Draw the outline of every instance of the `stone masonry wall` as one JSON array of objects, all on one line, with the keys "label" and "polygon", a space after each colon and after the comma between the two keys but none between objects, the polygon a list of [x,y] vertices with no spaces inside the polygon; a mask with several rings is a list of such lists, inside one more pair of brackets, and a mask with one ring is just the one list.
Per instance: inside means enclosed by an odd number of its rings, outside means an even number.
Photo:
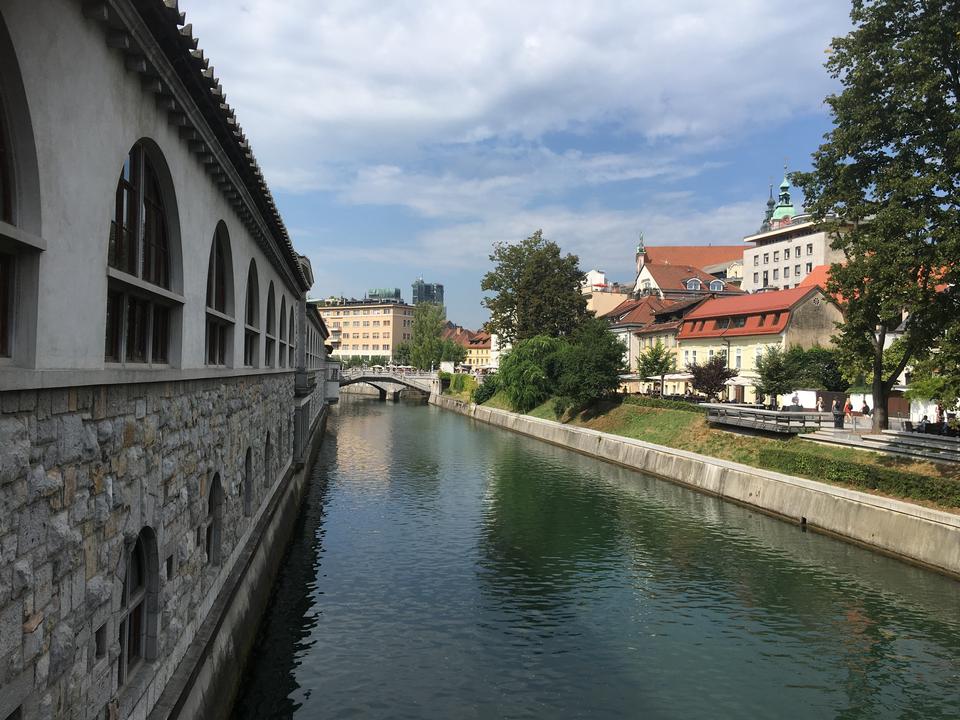
[{"label": "stone masonry wall", "polygon": [[[178,664],[227,576],[248,532],[292,461],[294,377],[288,372],[224,379],[7,392],[0,394],[0,720],[20,709],[23,718],[64,718],[145,717]],[[147,658],[132,669],[122,687],[118,687],[119,629],[127,556],[143,528],[156,541],[148,546],[148,595],[154,589],[155,611],[147,620]],[[219,564],[209,564],[204,546],[210,485],[218,473],[224,497]],[[246,448],[252,448],[252,504],[243,502]],[[101,657],[97,656],[97,630],[101,628]]]}]

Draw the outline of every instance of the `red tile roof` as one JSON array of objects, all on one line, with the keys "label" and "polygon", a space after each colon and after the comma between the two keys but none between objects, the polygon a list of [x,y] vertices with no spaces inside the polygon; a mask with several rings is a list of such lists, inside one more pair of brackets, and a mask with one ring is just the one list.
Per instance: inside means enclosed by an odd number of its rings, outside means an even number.
[{"label": "red tile roof", "polygon": [[698,246],[694,245],[678,245],[676,246],[660,246],[646,247],[647,262],[676,265],[686,265],[700,267],[730,263],[743,258],[743,247],[739,245]]},{"label": "red tile roof", "polygon": [[703,285],[702,291],[708,291],[710,281],[719,280],[724,283],[724,292],[742,292],[740,289],[715,276],[708,273],[698,267],[690,265],[677,265],[647,262],[645,266],[657,285],[662,290],[686,290],[686,282],[692,278],[698,278]]},{"label": "red tile roof", "polygon": [[[733,297],[711,299],[685,316],[678,338],[684,339],[778,334],[784,331],[790,319],[790,312],[798,303],[819,290],[814,287],[799,287],[793,289],[758,293]],[[726,322],[734,316],[745,319],[742,327],[732,327]]]},{"label": "red tile roof", "polygon": [[818,286],[825,289],[829,278],[829,274],[830,266],[826,264],[814,267],[810,273],[803,279],[799,285],[801,287],[811,287]]},{"label": "red tile roof", "polygon": [[659,296],[652,295],[633,300],[625,301],[603,316],[617,325],[632,324],[643,324],[651,322],[655,314],[674,304],[673,302],[660,299]]}]

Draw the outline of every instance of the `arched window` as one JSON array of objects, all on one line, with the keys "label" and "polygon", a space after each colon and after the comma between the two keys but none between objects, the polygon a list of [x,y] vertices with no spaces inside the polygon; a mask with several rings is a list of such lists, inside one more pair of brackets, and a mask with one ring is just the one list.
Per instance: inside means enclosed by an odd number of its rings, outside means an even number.
[{"label": "arched window", "polygon": [[275,367],[276,332],[275,299],[274,286],[272,280],[268,287],[267,301],[266,332],[266,352],[265,367]]},{"label": "arched window", "polygon": [[233,316],[233,301],[232,262],[228,231],[222,222],[217,225],[211,248],[208,269],[206,299],[206,346],[205,351],[206,365],[227,365],[232,344]]},{"label": "arched window", "polygon": [[168,364],[170,357],[172,311],[176,302],[167,291],[171,290],[171,240],[167,213],[157,167],[160,153],[141,140],[132,147],[122,167],[116,190],[114,216],[111,222],[108,250],[109,281],[106,314],[105,358],[108,362],[153,363]]},{"label": "arched window", "polygon": [[221,561],[221,542],[224,498],[219,474],[215,474],[211,483],[208,495],[208,502],[207,515],[204,522],[205,528],[205,546],[208,565],[219,565]]},{"label": "arched window", "polygon": [[251,260],[248,272],[245,308],[244,360],[244,366],[255,367],[259,364],[259,292],[257,272],[255,261]]},{"label": "arched window", "polygon": [[720,280],[712,280],[709,285],[710,291],[723,291],[724,287],[724,283]]},{"label": "arched window", "polygon": [[286,316],[286,303],[285,296],[281,296],[280,312],[279,317],[279,340],[278,361],[279,367],[285,367],[287,363],[287,350],[286,343],[287,339]]},{"label": "arched window", "polygon": [[266,438],[264,461],[264,480],[267,488],[272,486],[274,477],[273,470],[273,450],[271,436],[270,432],[268,430]]},{"label": "arched window", "polygon": [[[15,279],[14,274],[14,255],[0,251],[0,357],[9,357],[11,353],[14,300]],[[0,94],[0,221],[13,224],[13,192],[9,142],[4,114],[3,98]]]},{"label": "arched window", "polygon": [[253,471],[252,450],[249,446],[246,451],[244,463],[243,493],[244,513],[247,517],[252,514],[253,500]]},{"label": "arched window", "polygon": [[6,126],[3,98],[0,94],[0,220],[13,225],[13,186],[11,165],[10,141]]},{"label": "arched window", "polygon": [[126,554],[122,588],[121,609],[118,637],[120,648],[117,679],[119,685],[123,685],[141,661],[156,658],[156,651],[159,585],[158,564],[155,538],[151,529],[143,528]]},{"label": "arched window", "polygon": [[11,358],[19,365],[31,367],[35,362],[37,328],[36,315],[40,257],[44,247],[41,239],[39,175],[35,140],[29,105],[19,69],[18,58],[3,18],[0,13],[0,357]]},{"label": "arched window", "polygon": [[291,305],[289,320],[289,329],[288,333],[289,343],[289,353],[288,364],[291,368],[295,367],[295,349],[296,345],[295,322],[293,309],[293,305]]},{"label": "arched window", "polygon": [[701,281],[696,278],[690,278],[686,283],[686,288],[689,290],[700,290],[702,287]]}]

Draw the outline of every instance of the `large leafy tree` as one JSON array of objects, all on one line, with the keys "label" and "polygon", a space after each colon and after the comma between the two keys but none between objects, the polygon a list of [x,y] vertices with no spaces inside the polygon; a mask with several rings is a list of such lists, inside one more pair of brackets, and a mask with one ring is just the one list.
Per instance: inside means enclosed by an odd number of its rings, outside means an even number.
[{"label": "large leafy tree", "polygon": [[947,407],[955,407],[960,399],[960,324],[955,324],[947,332],[937,346],[924,355],[914,366],[911,380],[907,396],[912,399],[939,401]]},{"label": "large leafy tree", "polygon": [[755,386],[758,393],[771,399],[771,406],[776,401],[777,397],[792,391],[797,388],[796,366],[788,360],[788,355],[778,346],[774,345],[766,348],[757,358],[756,367],[758,378]]},{"label": "large leafy tree", "polygon": [[709,399],[717,399],[724,389],[726,381],[737,375],[737,370],[728,367],[726,355],[722,352],[711,357],[703,364],[693,363],[688,366],[688,370],[693,377],[691,384],[695,390],[704,394]]},{"label": "large leafy tree", "polygon": [[676,365],[676,357],[659,339],[655,344],[649,347],[637,357],[638,372],[642,378],[660,376],[660,387],[662,394],[664,383],[664,376],[674,370]]},{"label": "large leafy tree", "polygon": [[443,352],[443,345],[442,334],[446,321],[443,306],[431,303],[421,303],[416,306],[412,323],[411,336],[409,343],[410,363],[418,368],[425,370],[438,365]]},{"label": "large leafy tree", "polygon": [[544,335],[540,335],[518,342],[508,354],[501,359],[498,375],[499,383],[513,409],[520,412],[527,412],[548,399],[556,389],[560,370],[561,359],[560,355],[564,345],[561,340]]},{"label": "large leafy tree", "polygon": [[[845,252],[846,263],[832,265],[828,289],[838,298],[845,318],[835,339],[843,356],[860,359],[867,367],[875,404],[874,429],[887,426],[887,398],[898,377],[914,356],[932,346],[958,315],[958,281],[960,250],[960,45],[960,3],[956,0],[854,0],[851,15],[854,27],[848,35],[834,40],[827,68],[842,85],[842,91],[827,98],[835,125],[813,157],[813,171],[793,176],[817,220],[826,223],[833,236],[832,247]],[[884,364],[885,352],[893,334],[900,336],[896,362]]]},{"label": "large leafy tree", "polygon": [[586,301],[579,289],[584,275],[578,268],[579,258],[571,253],[563,256],[556,243],[544,239],[540,229],[520,243],[497,243],[489,259],[495,264],[494,269],[486,273],[481,282],[481,290],[494,293],[482,301],[491,316],[486,326],[490,332],[497,334],[501,343],[514,343],[540,335],[560,337],[571,333],[587,316]]},{"label": "large leafy tree", "polygon": [[606,321],[590,316],[566,339],[561,356],[561,367],[558,389],[561,396],[569,401],[573,408],[579,410],[615,393],[621,387],[620,375],[624,370],[624,345],[610,330]]},{"label": "large leafy tree", "polygon": [[837,353],[833,350],[819,346],[815,346],[805,349],[799,346],[793,346],[787,352],[784,357],[790,375],[793,379],[793,387],[783,392],[799,388],[811,388],[830,391],[844,391],[849,387],[849,383],[843,376],[840,360]]}]

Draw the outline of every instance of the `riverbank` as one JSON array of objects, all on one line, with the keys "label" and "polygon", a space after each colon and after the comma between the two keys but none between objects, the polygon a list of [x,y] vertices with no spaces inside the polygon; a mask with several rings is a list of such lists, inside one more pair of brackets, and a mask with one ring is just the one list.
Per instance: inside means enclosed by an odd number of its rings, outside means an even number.
[{"label": "riverbank", "polygon": [[592,429],[473,404],[447,397],[431,395],[430,403],[484,422],[656,476],[772,514],[803,526],[840,537],[871,548],[960,578],[960,515],[908,502],[750,466],[746,464]]}]

